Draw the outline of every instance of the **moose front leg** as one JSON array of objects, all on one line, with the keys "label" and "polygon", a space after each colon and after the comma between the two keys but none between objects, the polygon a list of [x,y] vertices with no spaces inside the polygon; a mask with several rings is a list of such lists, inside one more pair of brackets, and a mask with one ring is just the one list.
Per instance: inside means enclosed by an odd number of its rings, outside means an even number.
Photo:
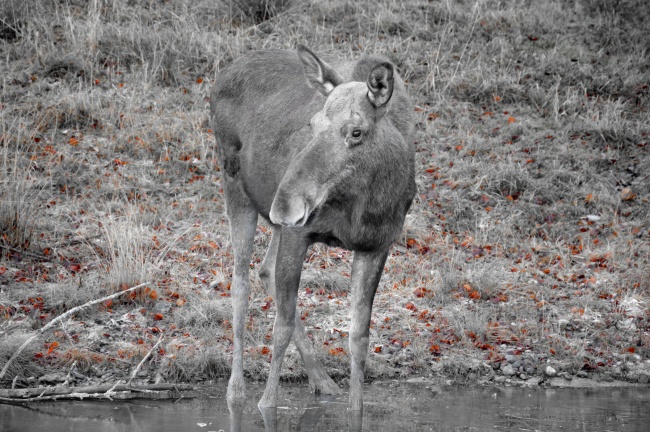
[{"label": "moose front leg", "polygon": [[289,228],[281,228],[278,234],[273,234],[280,236],[276,258],[275,271],[276,292],[275,297],[277,311],[273,331],[273,355],[266,387],[263,395],[258,404],[259,408],[270,407],[276,407],[281,369],[285,352],[294,332],[296,315],[296,301],[303,261],[308,245],[307,240],[300,235],[296,230]]},{"label": "moose front leg", "polygon": [[[323,366],[318,359],[314,348],[307,335],[299,315],[296,313],[295,322],[295,326],[292,339],[297,348],[302,360],[308,376],[310,391],[315,393],[330,394],[340,394],[341,390],[326,372]],[[280,227],[275,225],[273,235],[266,255],[260,269],[259,275],[266,293],[275,299],[276,295],[275,282],[275,268],[280,236]]]},{"label": "moose front leg", "polygon": [[388,249],[377,252],[355,252],[352,269],[352,282],[351,286],[352,302],[352,315],[350,335],[351,369],[349,399],[349,409],[354,410],[362,410],[363,404],[363,387],[365,366],[369,341],[369,328],[374,297],[380,280],[388,253]]},{"label": "moose front leg", "polygon": [[245,383],[243,375],[244,329],[246,318],[250,288],[249,271],[258,214],[251,205],[249,200],[241,190],[238,184],[224,176],[226,183],[225,189],[227,202],[227,212],[230,225],[231,241],[234,254],[234,266],[232,286],[232,294],[233,316],[232,324],[233,330],[233,356],[231,374],[227,391],[227,400],[233,401],[245,398]]}]

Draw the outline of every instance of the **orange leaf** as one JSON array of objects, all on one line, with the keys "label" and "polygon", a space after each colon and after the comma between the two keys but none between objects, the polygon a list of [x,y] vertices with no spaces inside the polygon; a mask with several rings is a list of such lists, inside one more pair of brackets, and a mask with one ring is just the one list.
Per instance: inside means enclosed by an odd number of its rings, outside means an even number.
[{"label": "orange leaf", "polygon": [[473,299],[480,299],[481,297],[480,293],[478,291],[474,290],[475,291],[470,292],[469,297]]},{"label": "orange leaf", "polygon": [[149,297],[153,300],[156,300],[158,297],[158,295],[157,291],[153,290],[149,293]]},{"label": "orange leaf", "polygon": [[417,307],[411,302],[407,302],[405,306],[405,308],[415,312],[416,310],[417,312]]},{"label": "orange leaf", "polygon": [[509,124],[516,122],[516,120],[513,116],[509,116],[507,120]]},{"label": "orange leaf", "polygon": [[79,144],[79,140],[74,136],[71,136],[69,139],[69,144],[73,146],[77,146]]},{"label": "orange leaf", "polygon": [[592,201],[594,197],[593,198],[593,194],[590,193],[586,195],[585,200],[588,203]]},{"label": "orange leaf", "polygon": [[266,346],[263,346],[260,350],[260,354],[265,355],[269,354],[270,353],[270,349]]},{"label": "orange leaf", "polygon": [[58,342],[54,341],[53,342],[49,344],[48,350],[47,354],[49,355],[50,354],[59,346]]},{"label": "orange leaf", "polygon": [[203,83],[203,79],[202,77],[198,77],[196,80],[197,85],[198,84],[202,84]]},{"label": "orange leaf", "polygon": [[382,351],[382,346],[380,345],[378,345],[374,347],[374,352],[377,353],[381,353]]},{"label": "orange leaf", "polygon": [[497,95],[493,95],[493,98],[494,102],[498,102],[497,103],[501,101],[501,97]]},{"label": "orange leaf", "polygon": [[158,313],[154,315],[154,320],[163,320],[164,318],[163,314],[159,313]]}]

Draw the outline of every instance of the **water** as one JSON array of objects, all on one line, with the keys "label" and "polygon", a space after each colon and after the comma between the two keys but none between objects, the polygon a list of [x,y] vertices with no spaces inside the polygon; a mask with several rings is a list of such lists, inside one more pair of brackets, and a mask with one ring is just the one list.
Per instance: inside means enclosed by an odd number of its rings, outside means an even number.
[{"label": "water", "polygon": [[[507,387],[455,388],[450,390],[428,389],[423,385],[395,384],[365,385],[365,403],[362,417],[347,412],[346,397],[316,396],[308,394],[305,385],[282,385],[278,410],[267,414],[267,430],[288,431],[331,431],[352,430],[375,431],[577,431],[630,431],[647,432],[650,428],[650,388],[614,389],[528,389]],[[84,401],[34,403],[27,407],[0,405],[0,432],[43,431],[50,432],[71,431],[116,432],[129,431],[155,432],[265,431],[265,422],[256,405],[264,388],[250,385],[248,391],[252,397],[232,416],[225,401],[225,384],[220,383],[202,392],[199,398],[174,401],[126,401],[122,402]]]}]

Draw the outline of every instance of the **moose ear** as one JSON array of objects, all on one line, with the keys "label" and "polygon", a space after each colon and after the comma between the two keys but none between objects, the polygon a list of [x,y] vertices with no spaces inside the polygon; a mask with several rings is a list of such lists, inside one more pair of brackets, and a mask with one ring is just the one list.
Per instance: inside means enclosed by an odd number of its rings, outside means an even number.
[{"label": "moose ear", "polygon": [[333,68],[321,60],[318,56],[305,46],[299,45],[297,51],[299,57],[302,64],[303,70],[310,86],[322,94],[327,97],[334,87],[340,84],[342,80]]},{"label": "moose ear", "polygon": [[385,106],[391,98],[393,91],[393,64],[385,62],[374,67],[372,71],[369,73],[367,81],[368,90],[368,97],[372,104],[377,108]]}]

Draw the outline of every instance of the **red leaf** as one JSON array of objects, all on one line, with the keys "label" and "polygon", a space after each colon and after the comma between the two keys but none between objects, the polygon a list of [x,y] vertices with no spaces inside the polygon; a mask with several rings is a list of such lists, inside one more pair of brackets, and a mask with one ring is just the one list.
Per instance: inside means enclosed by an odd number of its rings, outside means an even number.
[{"label": "red leaf", "polygon": [[415,289],[413,292],[416,297],[420,298],[425,297],[428,291],[427,288],[423,287],[422,287]]}]

